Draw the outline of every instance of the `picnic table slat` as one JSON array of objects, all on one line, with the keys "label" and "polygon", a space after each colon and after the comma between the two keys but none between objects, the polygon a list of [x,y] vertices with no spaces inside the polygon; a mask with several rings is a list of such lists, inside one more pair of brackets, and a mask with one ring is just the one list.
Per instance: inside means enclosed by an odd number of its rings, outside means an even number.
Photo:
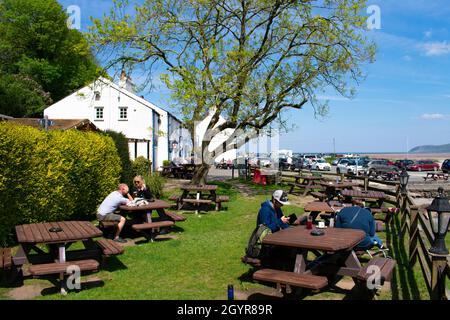
[{"label": "picnic table slat", "polygon": [[42,241],[44,240],[40,234],[35,228],[30,225],[29,224],[28,229],[31,233],[34,239],[36,239],[38,241]]},{"label": "picnic table slat", "polygon": [[[50,241],[58,241],[59,239],[58,235],[56,234],[58,233],[53,232],[49,232],[50,237]],[[52,226],[51,223],[43,223],[44,228],[46,228],[48,230],[53,227]]]},{"label": "picnic table slat", "polygon": [[360,241],[364,239],[365,235],[364,231],[352,229],[340,228],[329,228],[323,229],[326,235],[320,236],[314,236],[309,233],[313,230],[309,230],[304,226],[297,226],[281,230],[275,233],[266,236],[263,241],[264,244],[286,246],[295,247],[304,249],[319,250],[330,252],[334,252],[336,251],[350,249],[357,245]]},{"label": "picnic table slat", "polygon": [[41,235],[42,235],[43,239],[50,239],[52,238],[51,235],[52,232],[49,232],[48,229],[45,228],[45,225],[41,224],[37,224],[36,227],[37,231],[38,229]]}]

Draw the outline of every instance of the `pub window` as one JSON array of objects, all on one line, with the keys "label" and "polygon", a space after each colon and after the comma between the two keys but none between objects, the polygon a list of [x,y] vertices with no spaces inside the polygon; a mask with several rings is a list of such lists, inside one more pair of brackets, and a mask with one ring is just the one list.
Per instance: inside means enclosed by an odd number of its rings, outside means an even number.
[{"label": "pub window", "polygon": [[129,108],[125,107],[119,107],[119,120],[126,120],[128,119],[127,114],[127,109]]},{"label": "pub window", "polygon": [[104,118],[104,108],[102,107],[95,107],[95,120],[103,120]]}]

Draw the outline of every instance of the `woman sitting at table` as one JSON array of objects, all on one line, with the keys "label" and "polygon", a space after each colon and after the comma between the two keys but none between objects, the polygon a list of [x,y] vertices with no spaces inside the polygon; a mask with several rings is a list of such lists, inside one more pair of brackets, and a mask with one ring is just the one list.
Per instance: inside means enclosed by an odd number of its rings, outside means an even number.
[{"label": "woman sitting at table", "polygon": [[143,177],[140,174],[133,179],[134,188],[133,186],[132,192],[133,198],[141,198],[152,201],[154,200],[154,197],[150,190],[146,187]]}]

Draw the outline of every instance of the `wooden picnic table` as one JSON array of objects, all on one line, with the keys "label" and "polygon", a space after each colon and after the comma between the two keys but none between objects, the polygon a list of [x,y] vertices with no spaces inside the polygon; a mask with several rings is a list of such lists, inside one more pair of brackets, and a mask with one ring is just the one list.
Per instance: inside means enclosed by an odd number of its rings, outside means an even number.
[{"label": "wooden picnic table", "polygon": [[263,240],[263,244],[293,248],[296,250],[296,255],[295,266],[293,272],[299,274],[310,274],[318,272],[312,268],[307,270],[307,257],[308,251],[312,251],[316,256],[326,255],[333,256],[332,260],[334,264],[332,270],[328,270],[331,274],[342,275],[346,275],[355,278],[361,270],[361,265],[353,249],[365,236],[365,232],[360,230],[341,228],[330,228],[322,229],[325,235],[319,236],[310,235],[312,230],[308,230],[305,226],[290,227],[268,235]]},{"label": "wooden picnic table", "polygon": [[367,201],[372,202],[376,202],[377,204],[377,208],[381,208],[383,204],[384,200],[386,196],[384,192],[376,191],[354,190],[344,190],[340,193],[348,200],[345,202],[351,202],[355,200]]},{"label": "wooden picnic table", "polygon": [[291,186],[289,193],[292,194],[294,190],[294,188],[297,188],[301,190],[299,191],[303,191],[302,195],[304,196],[312,189],[317,188],[318,183],[316,183],[322,181],[322,177],[314,176],[304,176],[298,175],[300,176],[295,176],[295,182],[290,184]]},{"label": "wooden picnic table", "polygon": [[[87,221],[62,221],[60,222],[36,223],[16,226],[16,233],[19,244],[19,248],[14,258],[13,258],[15,265],[20,266],[29,262],[29,254],[32,250],[38,253],[35,262],[47,259],[49,254],[53,256],[59,262],[66,262],[66,249],[74,242],[82,241],[86,249],[82,256],[98,257],[99,252],[92,239],[103,235],[102,231]],[[38,244],[44,244],[50,246],[50,252],[48,253],[37,247]],[[49,231],[53,228],[62,230],[58,232]]]},{"label": "wooden picnic table", "polygon": [[129,214],[136,215],[144,215],[145,222],[150,223],[152,222],[152,210],[156,210],[160,218],[166,218],[165,209],[170,208],[170,204],[164,201],[159,199],[154,199],[156,200],[148,203],[148,204],[140,206],[136,206],[120,205],[119,209],[124,211]]},{"label": "wooden picnic table", "polygon": [[329,202],[313,201],[315,202],[310,202],[305,205],[304,210],[305,212],[309,212],[313,219],[313,223],[315,221],[318,215],[319,215],[327,221],[331,218],[334,218],[337,213],[342,209],[346,207],[350,206],[350,204],[344,204],[337,201],[327,201]]},{"label": "wooden picnic table", "polygon": [[433,172],[431,173],[429,172],[424,178],[423,176],[424,181],[427,181],[429,179],[436,181],[439,180],[443,180],[448,181],[449,175],[450,174],[441,173],[437,173]]},{"label": "wooden picnic table", "polygon": [[320,182],[320,185],[325,188],[325,193],[327,197],[328,200],[332,200],[336,197],[337,197],[339,193],[343,190],[359,186],[359,184],[355,182],[343,181],[344,182],[325,181],[327,182],[324,181]]},{"label": "wooden picnic table", "polygon": [[178,198],[177,202],[178,210],[182,209],[185,204],[189,203],[198,206],[202,204],[215,204],[217,212],[221,207],[221,201],[229,201],[228,197],[222,196],[217,196],[216,192],[218,187],[217,185],[197,185],[186,184],[179,187],[182,191],[182,195]]},{"label": "wooden picnic table", "polygon": [[[145,205],[136,206],[122,205],[119,208],[129,214],[143,216],[144,218],[142,223],[136,223],[131,226],[136,231],[142,233],[147,240],[153,242],[155,238],[160,232],[160,228],[165,228],[173,226],[175,223],[173,219],[167,214],[166,215],[165,209],[170,208],[170,204],[162,200],[157,199]],[[152,221],[152,213],[154,209],[159,215],[159,221]]]}]

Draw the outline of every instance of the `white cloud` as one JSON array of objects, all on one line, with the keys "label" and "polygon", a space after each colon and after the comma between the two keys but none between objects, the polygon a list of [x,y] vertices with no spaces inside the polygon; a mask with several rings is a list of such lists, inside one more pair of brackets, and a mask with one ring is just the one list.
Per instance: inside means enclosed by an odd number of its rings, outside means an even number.
[{"label": "white cloud", "polygon": [[423,50],[425,50],[425,55],[430,56],[438,56],[448,54],[450,54],[450,44],[445,41],[443,42],[433,42],[425,43],[421,45]]},{"label": "white cloud", "polygon": [[333,96],[319,95],[315,97],[319,100],[339,101],[355,101],[355,99],[351,99],[341,96]]},{"label": "white cloud", "polygon": [[434,34],[433,33],[432,29],[429,30],[425,32],[424,31],[424,36],[427,38],[432,38],[430,37]]},{"label": "white cloud", "polygon": [[422,114],[420,118],[424,120],[440,120],[448,118],[449,117],[443,114],[437,113],[433,113],[435,114]]}]

